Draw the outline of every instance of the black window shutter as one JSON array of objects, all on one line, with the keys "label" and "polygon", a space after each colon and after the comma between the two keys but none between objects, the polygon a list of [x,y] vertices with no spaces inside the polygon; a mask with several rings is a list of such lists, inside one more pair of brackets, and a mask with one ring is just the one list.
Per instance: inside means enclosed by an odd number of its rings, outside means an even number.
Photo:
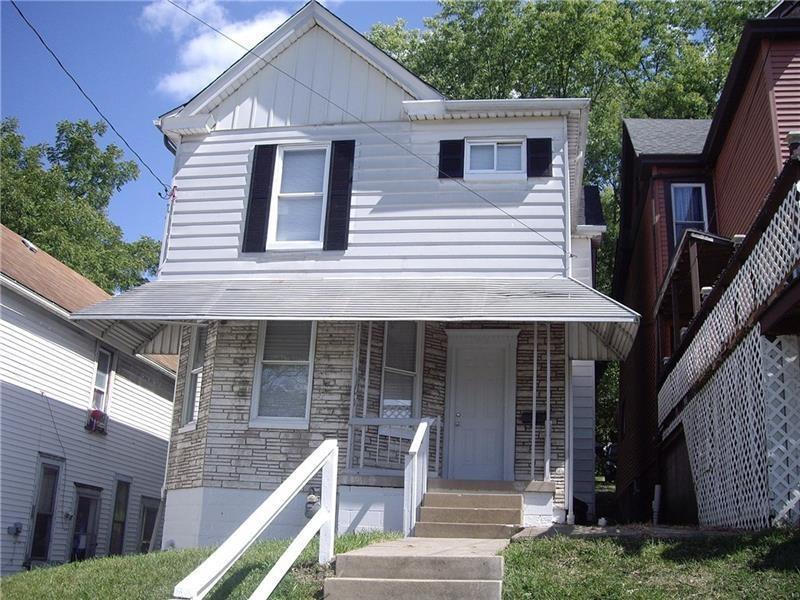
[{"label": "black window shutter", "polygon": [[243,252],[264,252],[266,248],[267,231],[275,161],[276,145],[257,145],[254,149],[253,165],[245,225],[243,247]]},{"label": "black window shutter", "polygon": [[463,178],[464,174],[464,139],[458,140],[440,140],[438,175],[439,178]]},{"label": "black window shutter", "polygon": [[552,176],[552,138],[529,138],[527,141],[527,177],[548,177]]},{"label": "black window shutter", "polygon": [[346,250],[348,242],[354,158],[355,140],[332,141],[332,146],[327,209],[323,250]]}]

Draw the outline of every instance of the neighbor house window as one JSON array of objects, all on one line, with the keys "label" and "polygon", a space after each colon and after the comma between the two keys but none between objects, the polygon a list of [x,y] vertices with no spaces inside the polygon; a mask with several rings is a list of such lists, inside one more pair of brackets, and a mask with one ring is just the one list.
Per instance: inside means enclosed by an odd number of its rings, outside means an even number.
[{"label": "neighbor house window", "polygon": [[419,323],[407,321],[386,322],[384,344],[383,379],[381,403],[381,418],[412,418],[415,413],[415,403],[418,397],[419,369],[418,358],[421,353],[420,346],[422,332]]},{"label": "neighbor house window", "polygon": [[187,376],[182,426],[195,421],[197,416],[202,388],[203,367],[205,362],[205,357],[207,337],[207,329],[203,327],[198,327],[193,331],[188,365],[189,365],[189,371]]},{"label": "neighbor house window", "polygon": [[326,208],[329,153],[329,146],[303,146],[278,146],[268,229],[268,237],[267,246],[273,248],[322,248]]},{"label": "neighbor house window", "polygon": [[671,185],[673,228],[673,238],[675,247],[679,244],[686,229],[693,229],[703,231],[708,231],[708,221],[705,188],[704,184],[693,184],[677,183]]},{"label": "neighbor house window", "polygon": [[130,488],[130,482],[118,479],[116,487],[112,517],[111,536],[109,546],[109,555],[118,555],[123,554],[124,550],[125,529],[126,525]]},{"label": "neighbor house window", "polygon": [[33,524],[32,539],[30,547],[29,558],[36,561],[48,561],[54,519],[60,467],[56,464],[41,462],[40,466],[37,495],[33,513]]},{"label": "neighbor house window", "polygon": [[523,140],[476,140],[465,143],[465,162],[466,166],[465,175],[508,175],[512,176],[524,174],[525,161]]},{"label": "neighbor house window", "polygon": [[111,352],[101,348],[97,353],[96,371],[92,397],[92,409],[106,412],[110,387],[113,356]]},{"label": "neighbor house window", "polygon": [[256,369],[254,380],[253,411],[253,426],[304,428],[308,426],[313,370],[313,359],[316,324],[310,321],[271,321],[261,324]]},{"label": "neighbor house window", "polygon": [[141,497],[141,507],[139,523],[139,532],[138,549],[140,553],[145,553],[149,552],[152,537],[155,532],[155,527],[158,517],[158,512],[160,500],[155,498]]}]

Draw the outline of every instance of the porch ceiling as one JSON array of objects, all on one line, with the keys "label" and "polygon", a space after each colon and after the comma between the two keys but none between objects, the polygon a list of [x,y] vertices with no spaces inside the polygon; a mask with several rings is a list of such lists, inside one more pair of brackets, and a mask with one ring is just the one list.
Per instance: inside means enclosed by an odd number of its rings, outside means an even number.
[{"label": "porch ceiling", "polygon": [[559,322],[582,324],[605,346],[610,346],[614,358],[625,358],[638,328],[639,314],[572,278],[535,279],[531,278],[389,278],[359,279],[329,278],[325,279],[170,280],[154,281],[72,314],[73,319],[109,322],[183,322],[217,320],[266,320],[368,321],[372,320]]}]

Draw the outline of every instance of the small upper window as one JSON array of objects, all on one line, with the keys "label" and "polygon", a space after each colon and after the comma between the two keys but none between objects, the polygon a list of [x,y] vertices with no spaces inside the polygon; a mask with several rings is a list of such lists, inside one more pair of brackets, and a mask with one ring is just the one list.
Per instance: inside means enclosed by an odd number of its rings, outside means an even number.
[{"label": "small upper window", "polygon": [[189,359],[189,372],[187,378],[182,425],[195,421],[197,416],[202,388],[203,367],[205,362],[205,356],[207,337],[207,328],[201,327],[194,330],[192,336],[192,344]]},{"label": "small upper window", "polygon": [[271,203],[267,246],[274,248],[322,248],[323,240],[326,205],[329,152],[328,147],[290,146],[280,146],[278,150],[272,200]]},{"label": "small upper window", "polygon": [[708,231],[708,220],[706,203],[705,186],[701,184],[691,184],[677,183],[671,185],[672,207],[674,245],[677,246],[680,242],[684,232],[688,229],[694,229],[702,231]]},{"label": "small upper window", "polygon": [[113,356],[111,352],[101,348],[98,350],[96,371],[92,399],[92,409],[99,410],[106,413],[111,377],[111,373]]},{"label": "small upper window", "polygon": [[494,141],[468,141],[466,145],[466,175],[520,175],[524,173],[524,144],[522,140]]},{"label": "small upper window", "polygon": [[253,420],[256,425],[297,428],[306,427],[308,423],[312,381],[313,377],[313,355],[315,330],[314,323],[310,321],[271,321],[262,325],[261,338],[255,376],[253,400]]}]

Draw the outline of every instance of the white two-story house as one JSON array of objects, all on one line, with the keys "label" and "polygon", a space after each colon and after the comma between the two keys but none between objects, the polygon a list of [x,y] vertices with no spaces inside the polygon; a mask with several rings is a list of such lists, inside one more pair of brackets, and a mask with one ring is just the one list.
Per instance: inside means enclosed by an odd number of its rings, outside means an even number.
[{"label": "white two-story house", "polygon": [[[188,102],[161,116],[156,123],[175,155],[174,192],[157,280],[79,313],[76,318],[147,332],[152,349],[180,354],[167,483],[164,545],[193,546],[223,540],[323,439],[337,438],[340,448],[338,529],[402,528],[403,459],[417,422],[431,419],[430,474],[442,488],[514,491],[523,496],[525,524],[572,520],[580,503],[593,512],[594,360],[624,360],[638,325],[637,314],[592,289],[592,246],[605,228],[595,218],[597,195],[584,196],[582,180],[589,102],[585,99],[450,100],[402,66],[313,0]],[[290,535],[304,523],[304,495],[271,532]]]},{"label": "white two-story house", "polygon": [[137,347],[139,334],[119,327],[112,333],[90,322],[69,321],[69,313],[112,297],[98,286],[4,226],[0,225],[0,474],[0,574],[5,575],[24,569],[103,556],[149,551],[154,536],[158,539],[158,521],[166,463],[175,379],[175,357],[141,355]]}]

